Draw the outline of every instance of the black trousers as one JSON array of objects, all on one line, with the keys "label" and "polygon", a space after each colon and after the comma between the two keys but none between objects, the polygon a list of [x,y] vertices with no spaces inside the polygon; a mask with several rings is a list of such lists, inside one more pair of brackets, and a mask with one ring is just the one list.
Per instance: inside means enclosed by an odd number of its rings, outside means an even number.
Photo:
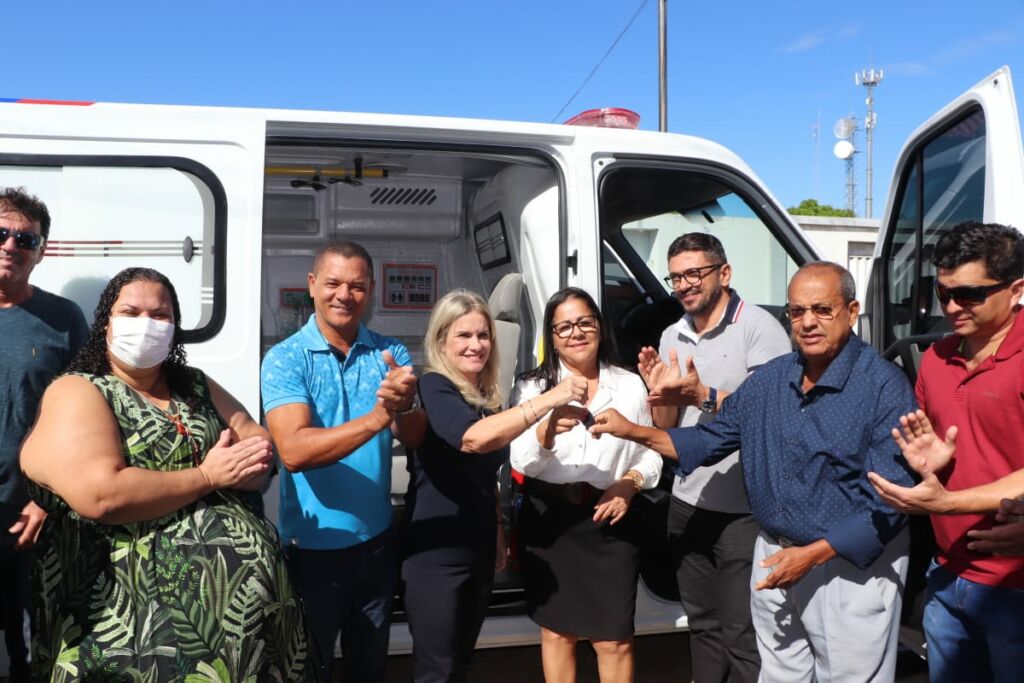
[{"label": "black trousers", "polygon": [[466,680],[466,675],[485,616],[494,579],[494,552],[472,565],[448,566],[407,559],[402,565],[402,577],[405,584],[404,604],[413,642],[413,680],[417,683],[461,682]]},{"label": "black trousers", "polygon": [[31,550],[16,550],[15,546],[18,536],[8,533],[7,529],[19,518],[20,510],[5,505],[0,512],[0,588],[0,626],[4,631],[5,644],[10,662],[9,669],[11,682],[29,681],[28,649],[24,632],[25,617],[31,593],[30,575],[33,556]]},{"label": "black trousers", "polygon": [[697,508],[673,497],[669,510],[668,532],[682,605],[688,617],[690,630],[693,683],[754,683],[758,677],[760,663],[750,611],[750,583],[753,548],[760,528],[752,515],[723,513]]},{"label": "black trousers", "polygon": [[383,680],[389,645],[390,623],[396,575],[394,534],[389,530],[361,544],[338,550],[314,550],[289,547],[285,549],[286,562],[295,588],[303,602],[303,608],[316,650],[318,683],[328,683],[333,680],[335,641],[340,638],[342,679],[346,683]]}]

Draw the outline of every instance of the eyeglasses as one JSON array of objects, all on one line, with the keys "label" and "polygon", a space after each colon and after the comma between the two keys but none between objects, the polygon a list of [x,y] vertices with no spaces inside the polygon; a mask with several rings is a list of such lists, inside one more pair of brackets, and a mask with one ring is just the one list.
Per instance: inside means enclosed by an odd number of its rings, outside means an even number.
[{"label": "eyeglasses", "polygon": [[0,244],[4,244],[12,235],[18,248],[26,250],[35,250],[39,246],[43,239],[41,235],[35,232],[21,231],[14,231],[8,228],[0,228]]},{"label": "eyeglasses", "polygon": [[698,285],[706,276],[725,265],[724,263],[719,263],[702,267],[688,269],[680,273],[671,273],[663,278],[664,282],[673,288],[676,287],[683,281],[691,285]]},{"label": "eyeglasses", "polygon": [[584,316],[573,322],[565,321],[555,324],[552,329],[554,335],[560,338],[568,338],[572,335],[574,328],[578,328],[581,332],[585,334],[598,331],[598,324],[595,316]]},{"label": "eyeglasses", "polygon": [[795,306],[787,305],[784,310],[786,317],[793,321],[800,321],[809,310],[817,320],[828,321],[834,319],[839,310],[846,306],[850,302],[846,302],[837,305],[829,304],[814,304],[809,307]]},{"label": "eyeglasses", "polygon": [[1008,281],[989,285],[974,285],[951,287],[946,287],[940,283],[935,282],[935,293],[940,303],[945,306],[952,300],[961,306],[974,305],[984,303],[988,296],[1011,285],[1014,281]]}]

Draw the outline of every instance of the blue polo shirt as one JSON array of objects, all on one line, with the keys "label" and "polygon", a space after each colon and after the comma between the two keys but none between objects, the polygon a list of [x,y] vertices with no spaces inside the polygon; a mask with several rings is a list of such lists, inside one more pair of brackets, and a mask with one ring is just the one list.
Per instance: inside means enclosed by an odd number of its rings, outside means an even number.
[{"label": "blue polo shirt", "polygon": [[[390,500],[392,433],[386,428],[347,456],[332,464],[298,473],[281,470],[279,530],[283,543],[309,549],[341,549],[367,541],[388,529],[392,519]],[[392,338],[381,336],[360,324],[357,337],[344,358],[330,347],[317,327],[315,313],[299,331],[271,348],[263,360],[261,371],[261,389],[264,413],[290,403],[304,403],[310,406],[312,427],[334,427],[369,413],[376,405],[376,393],[388,370],[381,351],[389,350],[399,365],[412,365],[405,345]]]},{"label": "blue polo shirt", "polygon": [[755,371],[724,402],[715,419],[699,426],[668,430],[679,458],[678,472],[684,476],[703,464],[716,462],[740,447],[740,461],[753,514],[766,532],[805,545],[824,537],[840,555],[862,569],[869,566],[906,523],[906,518],[882,502],[865,475],[871,470],[900,485],[913,486],[911,471],[890,434],[902,415],[917,409],[913,392],[903,372],[853,335],[813,387],[805,393],[802,388],[804,362],[799,352],[780,356]]}]

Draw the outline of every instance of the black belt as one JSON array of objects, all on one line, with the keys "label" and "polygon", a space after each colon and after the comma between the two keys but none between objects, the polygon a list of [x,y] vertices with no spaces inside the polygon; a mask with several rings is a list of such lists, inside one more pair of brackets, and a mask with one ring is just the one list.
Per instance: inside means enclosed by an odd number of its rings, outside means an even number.
[{"label": "black belt", "polygon": [[560,484],[553,483],[531,478],[527,478],[526,487],[528,492],[542,498],[559,498],[578,505],[589,505],[595,503],[603,495],[604,491],[584,482],[579,482]]}]

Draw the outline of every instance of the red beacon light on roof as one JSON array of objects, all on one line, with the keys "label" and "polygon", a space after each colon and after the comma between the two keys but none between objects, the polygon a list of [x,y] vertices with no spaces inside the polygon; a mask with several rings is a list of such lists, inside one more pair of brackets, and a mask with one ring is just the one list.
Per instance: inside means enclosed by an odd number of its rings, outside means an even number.
[{"label": "red beacon light on roof", "polygon": [[625,108],[608,107],[586,110],[567,120],[565,124],[570,125],[630,129],[637,129],[640,121],[640,115],[633,111]]}]

